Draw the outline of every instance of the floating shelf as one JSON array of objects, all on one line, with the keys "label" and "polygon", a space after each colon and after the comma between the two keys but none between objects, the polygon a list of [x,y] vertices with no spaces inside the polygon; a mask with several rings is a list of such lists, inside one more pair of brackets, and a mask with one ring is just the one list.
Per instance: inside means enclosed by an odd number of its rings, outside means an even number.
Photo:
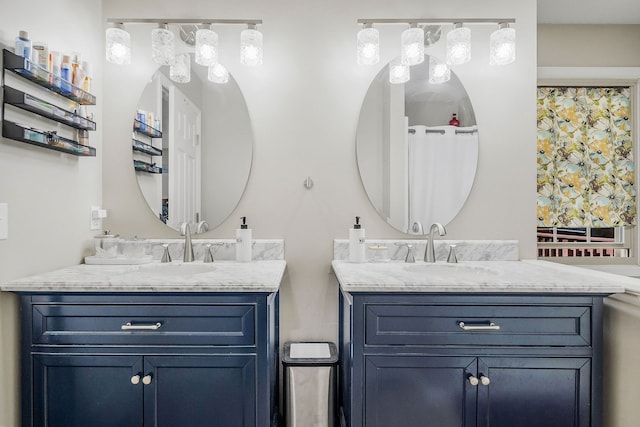
[{"label": "floating shelf", "polygon": [[136,151],[153,156],[162,156],[162,150],[158,148],[152,146],[135,139],[132,139],[132,147],[134,151]]},{"label": "floating shelf", "polygon": [[3,67],[8,70],[45,88],[77,103],[83,105],[96,105],[96,100],[95,96],[73,85],[69,82],[64,80],[25,58],[17,55],[7,49],[3,49]]},{"label": "floating shelf", "polygon": [[8,86],[4,86],[4,102],[19,108],[39,115],[77,129],[92,131],[96,131],[96,123],[81,116],[58,107],[50,103]]},{"label": "floating shelf", "polygon": [[40,147],[62,152],[78,156],[96,157],[96,148],[80,144],[73,140],[61,137],[54,133],[31,128],[26,128],[18,124],[5,120],[4,119],[2,129],[2,136],[11,139]]},{"label": "floating shelf", "polygon": [[162,138],[162,133],[161,131],[150,126],[134,118],[134,131],[142,134],[152,138]]},{"label": "floating shelf", "polygon": [[162,168],[154,164],[149,163],[134,159],[133,161],[135,170],[141,172],[145,172],[155,174],[162,174]]}]

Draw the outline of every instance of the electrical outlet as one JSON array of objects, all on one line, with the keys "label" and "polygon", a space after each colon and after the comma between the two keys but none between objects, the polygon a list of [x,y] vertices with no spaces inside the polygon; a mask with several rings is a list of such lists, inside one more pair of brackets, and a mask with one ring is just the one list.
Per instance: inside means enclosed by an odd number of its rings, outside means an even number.
[{"label": "electrical outlet", "polygon": [[8,239],[8,203],[0,203],[0,240],[4,240]]},{"label": "electrical outlet", "polygon": [[90,213],[90,230],[101,230],[101,223],[102,219],[107,217],[107,211],[98,207],[92,205]]}]

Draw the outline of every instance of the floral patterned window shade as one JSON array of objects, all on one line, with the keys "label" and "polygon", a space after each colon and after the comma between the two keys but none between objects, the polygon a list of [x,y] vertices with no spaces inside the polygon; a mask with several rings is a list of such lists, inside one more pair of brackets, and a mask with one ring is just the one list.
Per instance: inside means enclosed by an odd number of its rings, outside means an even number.
[{"label": "floral patterned window shade", "polygon": [[632,150],[630,87],[539,87],[537,94],[537,193],[537,207],[538,227],[590,227],[595,228],[636,225],[636,197],[634,164]]}]

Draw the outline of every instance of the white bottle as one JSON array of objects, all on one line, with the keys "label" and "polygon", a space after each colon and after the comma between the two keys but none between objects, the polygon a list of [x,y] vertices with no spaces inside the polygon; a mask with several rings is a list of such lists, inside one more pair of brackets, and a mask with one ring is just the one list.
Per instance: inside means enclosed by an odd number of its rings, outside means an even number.
[{"label": "white bottle", "polygon": [[19,35],[15,41],[15,54],[23,57],[30,61],[32,58],[32,43],[28,36],[28,31],[19,31]]},{"label": "white bottle", "polygon": [[356,216],[356,222],[353,227],[349,231],[349,261],[359,263],[366,262],[365,230],[365,229],[361,227],[360,221],[360,217]]},{"label": "white bottle", "polygon": [[248,228],[248,226],[246,223],[246,217],[241,217],[242,223],[240,229],[236,229],[236,261],[241,262],[252,262],[252,230]]}]

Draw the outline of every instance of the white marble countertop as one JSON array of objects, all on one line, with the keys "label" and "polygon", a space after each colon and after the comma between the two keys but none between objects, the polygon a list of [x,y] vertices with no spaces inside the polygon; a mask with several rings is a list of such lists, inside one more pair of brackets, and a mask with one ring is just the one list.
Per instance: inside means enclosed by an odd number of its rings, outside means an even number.
[{"label": "white marble countertop", "polygon": [[186,263],[179,262],[163,263],[156,262],[140,265],[89,265],[83,264],[19,279],[0,285],[1,291],[28,292],[265,292],[270,293],[278,291],[287,263],[283,260],[270,260],[245,263],[229,261],[217,261],[213,263],[204,263],[200,262]]},{"label": "white marble countertop", "polygon": [[420,261],[413,264],[401,262],[373,263],[353,263],[337,260],[331,264],[342,289],[348,292],[438,292],[473,293],[484,292],[507,293],[597,293],[601,294],[624,293],[627,289],[621,277],[611,274],[586,270],[575,267],[540,260],[506,261],[472,261],[449,264],[441,261],[431,265]]}]

